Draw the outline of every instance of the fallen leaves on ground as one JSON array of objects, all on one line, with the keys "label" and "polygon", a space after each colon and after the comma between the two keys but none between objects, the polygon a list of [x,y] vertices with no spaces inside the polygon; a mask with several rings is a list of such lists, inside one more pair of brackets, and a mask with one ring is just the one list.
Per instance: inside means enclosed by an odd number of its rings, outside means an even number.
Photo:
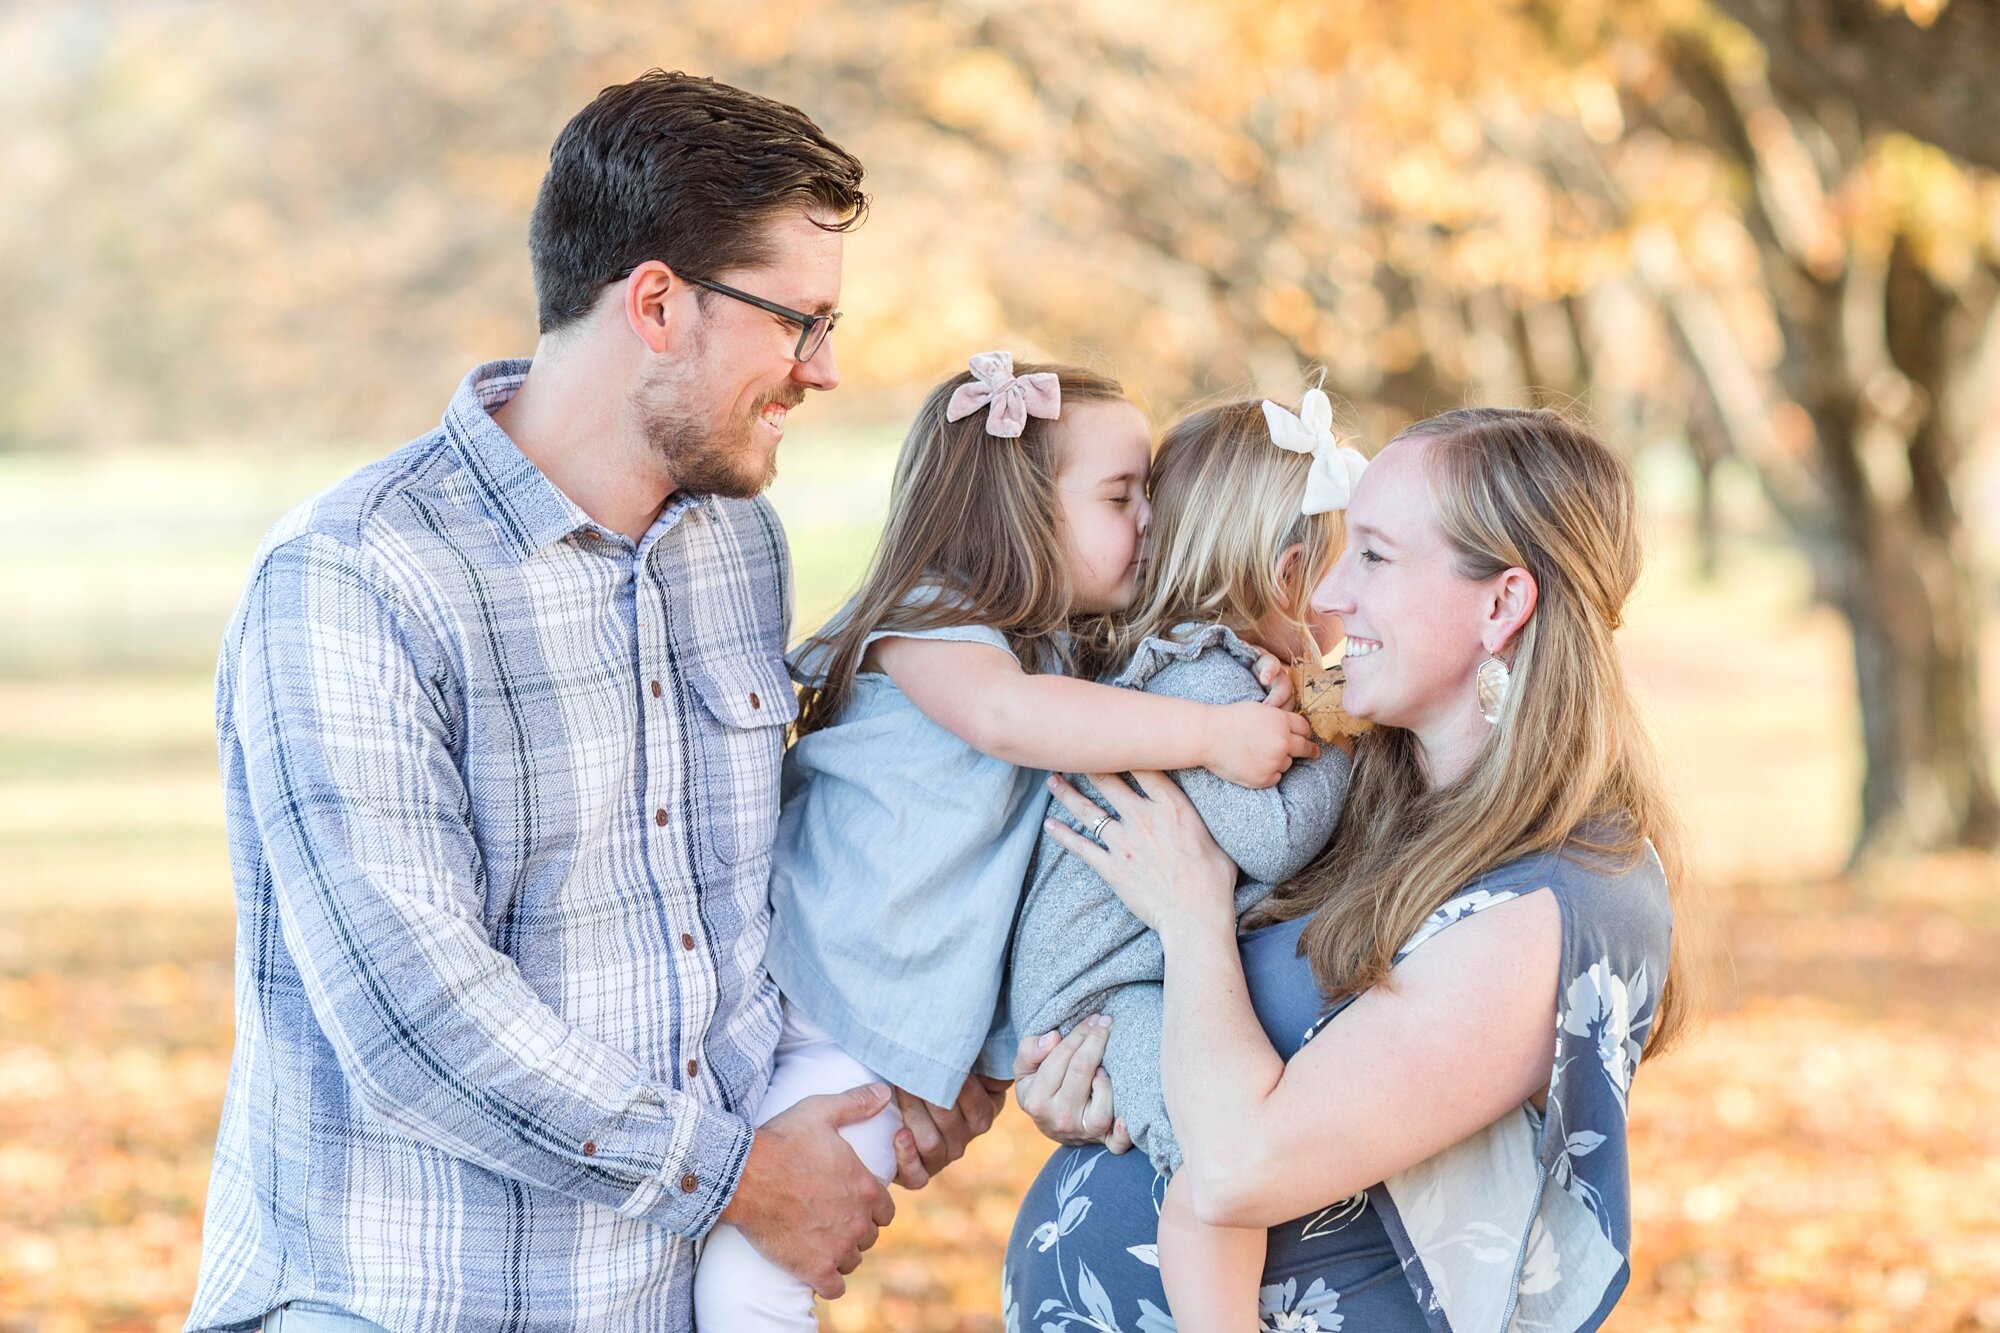
[{"label": "fallen leaves on ground", "polygon": [[[1908,869],[1887,886],[1840,881],[1740,888],[1721,917],[1735,970],[1706,1023],[1682,1050],[1642,1070],[1634,1090],[1635,1272],[1613,1330],[1887,1330],[1934,1333],[2000,1328],[2000,1033],[2000,927],[1987,863],[1943,862]],[[231,922],[224,916],[170,910],[87,912],[51,908],[0,919],[0,1331],[177,1330],[193,1287],[208,1161],[229,1055]],[[899,1219],[823,1322],[836,1333],[998,1333],[998,1266],[1017,1202],[1048,1150],[1014,1111],[929,1190],[899,1197]]]}]

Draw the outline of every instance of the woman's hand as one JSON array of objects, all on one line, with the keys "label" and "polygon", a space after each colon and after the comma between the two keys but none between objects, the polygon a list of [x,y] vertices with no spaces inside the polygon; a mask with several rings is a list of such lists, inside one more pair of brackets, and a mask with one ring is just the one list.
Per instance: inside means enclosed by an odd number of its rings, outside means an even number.
[{"label": "woman's hand", "polygon": [[1144,924],[1162,933],[1189,925],[1234,931],[1234,893],[1238,870],[1210,835],[1194,806],[1164,773],[1133,773],[1136,791],[1117,775],[1089,775],[1112,811],[1103,811],[1060,775],[1052,775],[1048,782],[1053,795],[1094,838],[1079,833],[1055,819],[1045,820],[1045,827],[1059,843],[1101,876]]},{"label": "woman's hand", "polygon": [[1074,1145],[1102,1143],[1116,1155],[1133,1146],[1122,1119],[1116,1118],[1111,1083],[1101,1064],[1112,1021],[1104,1015],[1094,1015],[1077,1024],[1068,1037],[1058,1041],[1055,1031],[1024,1038],[1018,1047],[1014,1070],[1017,1102],[1044,1135],[1059,1143]]}]

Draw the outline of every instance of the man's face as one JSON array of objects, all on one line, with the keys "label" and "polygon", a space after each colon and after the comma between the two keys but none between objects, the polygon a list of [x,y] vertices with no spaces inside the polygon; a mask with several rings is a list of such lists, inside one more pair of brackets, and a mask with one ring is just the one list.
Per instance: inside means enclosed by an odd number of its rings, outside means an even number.
[{"label": "man's face", "polygon": [[[776,476],[776,450],[783,437],[788,411],[802,401],[808,389],[830,390],[839,384],[832,334],[807,363],[794,360],[801,325],[726,295],[688,287],[679,294],[691,316],[687,336],[673,354],[660,360],[635,391],[634,405],[650,442],[663,458],[676,486],[683,491],[746,499],[761,492]],[[835,310],[840,290],[843,235],[817,227],[803,211],[782,215],[766,225],[772,258],[762,266],[699,275],[808,315]]]}]

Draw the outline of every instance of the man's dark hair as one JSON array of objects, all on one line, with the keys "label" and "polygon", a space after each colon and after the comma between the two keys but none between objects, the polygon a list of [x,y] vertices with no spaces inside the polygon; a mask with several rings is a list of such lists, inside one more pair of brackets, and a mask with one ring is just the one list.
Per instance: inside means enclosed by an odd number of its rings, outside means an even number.
[{"label": "man's dark hair", "polygon": [[700,278],[769,260],[765,223],[787,209],[807,209],[823,229],[845,232],[858,224],[866,212],[862,165],[797,108],[703,77],[652,69],[631,82],[607,88],[569,122],[554,144],[530,225],[530,249],[541,333],[557,330],[587,315],[602,289],[647,260],[659,260],[677,273]]}]

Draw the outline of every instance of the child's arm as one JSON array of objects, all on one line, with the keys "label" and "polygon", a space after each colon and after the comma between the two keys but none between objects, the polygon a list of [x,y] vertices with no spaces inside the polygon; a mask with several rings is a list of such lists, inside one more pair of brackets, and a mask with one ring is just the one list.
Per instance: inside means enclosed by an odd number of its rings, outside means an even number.
[{"label": "child's arm", "polygon": [[1267,1248],[1266,1230],[1214,1226],[1198,1220],[1188,1199],[1188,1185],[1178,1174],[1168,1183],[1159,1217],[1157,1257],[1171,1316],[1179,1333],[1242,1333],[1259,1327],[1258,1291]]},{"label": "child's arm", "polygon": [[1204,768],[1244,788],[1272,786],[1295,759],[1318,755],[1307,720],[1295,713],[1253,701],[1216,706],[1156,696],[1058,675],[1027,673],[1010,653],[980,643],[889,636],[872,645],[873,659],[925,715],[983,753],[1024,767],[1082,773],[1154,768]]},{"label": "child's arm", "polygon": [[[1344,803],[1352,769],[1347,753],[1329,746],[1316,759],[1293,765],[1272,788],[1250,792],[1199,769],[1175,772],[1172,776],[1195,807],[1218,844],[1250,881],[1273,886],[1300,872],[1327,844]],[[1149,693],[1224,705],[1257,698],[1261,691],[1250,669],[1230,653],[1216,647],[1191,660],[1171,663],[1146,683]]]}]

